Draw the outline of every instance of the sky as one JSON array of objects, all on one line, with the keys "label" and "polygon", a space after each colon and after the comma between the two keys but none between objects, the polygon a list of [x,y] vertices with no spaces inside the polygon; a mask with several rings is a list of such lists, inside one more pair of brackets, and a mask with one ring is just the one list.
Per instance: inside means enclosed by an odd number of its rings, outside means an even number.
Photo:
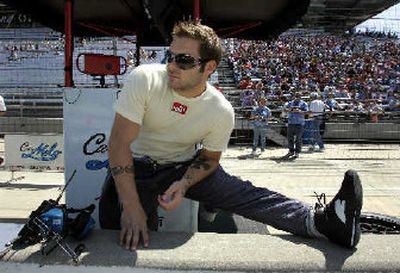
[{"label": "sky", "polygon": [[363,31],[367,30],[372,31],[386,32],[396,33],[399,38],[400,36],[400,3],[393,6],[379,14],[364,22],[355,27],[357,31]]}]

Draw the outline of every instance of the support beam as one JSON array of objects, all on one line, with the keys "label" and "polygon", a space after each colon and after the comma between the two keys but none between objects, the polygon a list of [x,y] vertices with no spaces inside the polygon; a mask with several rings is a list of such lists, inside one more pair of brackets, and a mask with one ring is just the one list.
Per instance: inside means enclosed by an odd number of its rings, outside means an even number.
[{"label": "support beam", "polygon": [[200,0],[192,0],[194,1],[193,16],[196,21],[200,19]]},{"label": "support beam", "polygon": [[73,87],[74,83],[73,82],[73,50],[74,46],[73,41],[73,32],[72,28],[73,14],[73,0],[65,0],[65,5],[64,9],[65,13],[65,27],[64,25],[65,33],[65,44],[64,51],[65,55],[64,74],[64,83],[65,87]]}]

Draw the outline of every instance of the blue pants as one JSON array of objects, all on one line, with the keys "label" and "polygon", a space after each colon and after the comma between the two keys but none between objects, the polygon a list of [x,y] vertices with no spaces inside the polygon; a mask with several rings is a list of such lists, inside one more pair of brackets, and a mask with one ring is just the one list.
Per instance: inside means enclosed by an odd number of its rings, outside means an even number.
[{"label": "blue pants", "polygon": [[265,150],[266,146],[266,138],[267,128],[261,127],[253,127],[253,150],[255,151],[258,145],[258,144],[260,140],[261,149],[262,151]]},{"label": "blue pants", "polygon": [[304,126],[300,124],[288,124],[287,133],[288,144],[289,152],[292,152],[301,153],[302,145],[302,138],[304,130]]},{"label": "blue pants", "polygon": [[323,143],[320,131],[321,123],[322,125],[323,117],[321,116],[316,116],[312,121],[312,125],[313,135],[311,143],[312,146],[318,145],[320,149],[323,149],[324,147],[324,143]]},{"label": "blue pants", "polygon": [[[293,233],[298,235],[307,236],[311,236],[309,225],[310,211],[314,212],[312,206],[303,202],[289,198],[283,195],[269,190],[265,188],[256,187],[248,181],[244,181],[225,172],[220,165],[215,172],[205,179],[191,187],[187,192],[185,197],[202,202],[205,207],[212,209],[219,209],[238,214],[242,216],[271,226],[275,228]],[[148,227],[152,230],[157,230],[157,208],[158,206],[157,195],[163,192],[175,181],[180,179],[186,171],[189,165],[178,165],[158,171],[155,171],[152,175],[141,177],[137,174],[136,184],[141,203],[148,217]],[[121,207],[119,204],[114,182],[110,174],[103,185],[103,190],[99,205],[99,218],[101,227],[108,229],[120,229],[120,223]]]}]

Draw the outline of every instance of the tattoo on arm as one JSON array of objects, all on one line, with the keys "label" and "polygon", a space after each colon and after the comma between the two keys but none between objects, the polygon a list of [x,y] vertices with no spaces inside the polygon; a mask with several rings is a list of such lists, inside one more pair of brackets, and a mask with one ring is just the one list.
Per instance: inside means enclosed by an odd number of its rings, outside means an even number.
[{"label": "tattoo on arm", "polygon": [[124,166],[126,167],[121,166],[117,166],[110,168],[111,173],[113,177],[115,177],[123,174],[124,173],[134,173],[134,165],[129,165],[131,166]]},{"label": "tattoo on arm", "polygon": [[[211,166],[208,160],[206,159],[198,158],[193,161],[188,170],[190,172],[186,172],[183,177],[186,180],[185,185],[185,191],[192,186],[195,182],[195,178],[193,174],[190,170],[196,169],[201,170],[207,171],[207,170],[211,169]],[[185,193],[183,192],[182,194],[184,195]]]},{"label": "tattoo on arm", "polygon": [[201,169],[206,170],[206,171],[210,169],[211,167],[211,166],[208,161],[208,160],[200,158],[198,158],[194,160],[190,166],[190,168]]},{"label": "tattoo on arm", "polygon": [[[192,181],[194,177],[190,174],[188,174],[186,173],[183,177],[184,179],[188,181]],[[189,182],[186,183],[189,184]]]}]

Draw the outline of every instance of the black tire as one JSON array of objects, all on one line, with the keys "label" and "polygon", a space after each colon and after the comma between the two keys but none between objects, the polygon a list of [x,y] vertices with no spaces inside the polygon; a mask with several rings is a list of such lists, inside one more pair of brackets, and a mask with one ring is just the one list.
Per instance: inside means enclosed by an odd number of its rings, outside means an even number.
[{"label": "black tire", "polygon": [[382,214],[376,213],[362,213],[360,217],[360,221],[361,233],[387,234],[400,234],[400,218]]}]

